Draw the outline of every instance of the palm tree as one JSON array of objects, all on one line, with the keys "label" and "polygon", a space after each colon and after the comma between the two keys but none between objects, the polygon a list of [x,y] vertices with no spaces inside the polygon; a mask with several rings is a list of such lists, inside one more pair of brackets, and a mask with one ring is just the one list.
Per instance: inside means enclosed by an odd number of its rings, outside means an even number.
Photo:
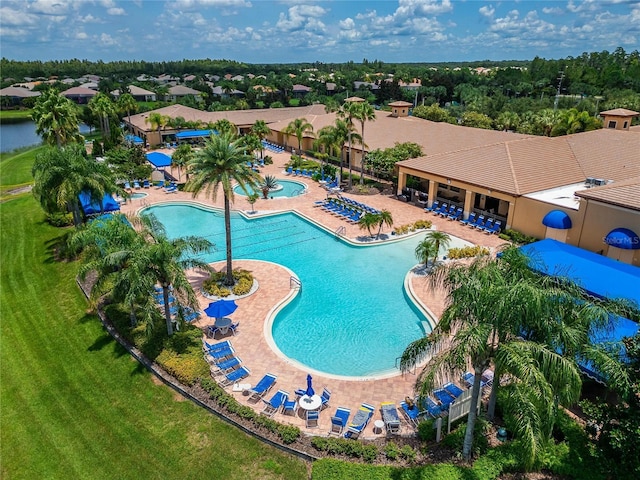
[{"label": "palm tree", "polygon": [[433,241],[429,238],[425,238],[416,246],[415,251],[415,255],[419,262],[424,262],[426,269],[428,266],[428,262],[431,257],[435,254],[437,255],[437,250]]},{"label": "palm tree", "polygon": [[214,130],[221,134],[227,133],[235,136],[238,132],[238,128],[233,123],[226,119],[220,119],[215,122],[212,126]]},{"label": "palm tree", "polygon": [[298,152],[302,154],[302,140],[307,132],[313,133],[313,126],[304,118],[296,118],[290,122],[284,130],[284,133],[288,135],[294,135],[298,140]]},{"label": "palm tree", "polygon": [[364,185],[364,172],[365,150],[366,146],[364,134],[365,124],[368,121],[375,121],[376,117],[375,110],[372,105],[367,102],[359,102],[355,103],[351,103],[349,108],[350,108],[352,117],[358,120],[361,126],[361,134],[360,134],[362,145],[361,166],[360,185]]},{"label": "palm tree", "polygon": [[171,158],[172,160],[172,164],[178,167],[179,181],[181,178],[181,172],[183,167],[187,164],[193,153],[192,147],[188,144],[184,143],[179,146],[174,152]]},{"label": "palm tree", "polygon": [[221,186],[224,198],[227,267],[225,283],[229,286],[235,283],[233,275],[230,210],[230,204],[234,201],[233,182],[236,182],[245,193],[249,194],[249,190],[255,191],[259,188],[260,176],[246,165],[250,158],[244,152],[236,137],[227,132],[219,135],[212,134],[201,150],[197,151],[189,162],[188,166],[191,177],[186,186],[186,190],[193,192],[194,197],[203,190],[215,201],[218,192]]},{"label": "palm tree", "polygon": [[434,243],[433,263],[434,267],[441,248],[447,249],[450,245],[451,239],[450,235],[444,232],[435,230],[431,230],[426,233],[426,238]]},{"label": "palm tree", "polygon": [[378,230],[376,237],[379,238],[381,232],[384,225],[391,227],[393,226],[393,220],[391,212],[387,210],[383,210],[376,214],[377,218]]},{"label": "palm tree", "polygon": [[178,301],[179,310],[185,305],[197,310],[198,303],[193,289],[186,276],[185,269],[195,268],[210,272],[212,267],[195,256],[207,252],[213,247],[212,243],[203,238],[193,236],[168,239],[161,223],[152,215],[144,215],[139,218],[139,223],[142,227],[141,234],[145,241],[142,247],[131,252],[130,267],[140,271],[146,270],[148,275],[158,284],[162,287],[164,312],[168,336],[173,335],[173,321],[171,317],[169,295],[171,291]]},{"label": "palm tree", "polygon": [[[343,104],[337,114],[340,119],[345,123],[347,132],[349,167],[349,173],[348,186],[350,190],[352,186],[352,151],[353,135],[352,130],[354,129],[353,120],[355,118],[353,112],[354,111],[353,106],[357,103],[365,100],[354,97],[347,103]],[[342,163],[341,165],[341,179],[342,177]],[[337,120],[336,125],[337,127]]]},{"label": "palm tree", "polygon": [[[256,121],[251,128],[251,132],[259,138],[261,142],[270,134],[271,130],[268,126],[264,120],[256,120]],[[262,142],[261,144],[261,158],[264,158]]]},{"label": "palm tree", "polygon": [[121,112],[126,112],[127,116],[127,121],[130,126],[130,118],[131,112],[135,113],[138,109],[138,103],[130,93],[123,93],[119,98],[117,102],[117,106]]},{"label": "palm tree", "polygon": [[157,112],[153,112],[145,119],[145,123],[148,123],[152,129],[157,130],[159,143],[162,143],[161,129],[168,124],[169,118]]},{"label": "palm tree", "polygon": [[367,212],[358,220],[358,224],[361,230],[367,229],[370,237],[374,237],[373,236],[371,229],[379,224],[378,217],[377,215],[369,212]]},{"label": "palm tree", "polygon": [[36,133],[42,137],[46,144],[61,148],[70,143],[77,143],[82,141],[82,137],[79,132],[78,127],[79,124],[77,108],[72,101],[59,94],[57,90],[52,88],[42,92],[36,101],[33,110],[32,117],[36,124]]},{"label": "palm tree", "polygon": [[101,202],[105,194],[117,192],[115,179],[109,168],[105,165],[86,158],[86,151],[83,145],[69,145],[62,149],[50,148],[40,153],[36,156],[32,171],[34,182],[33,193],[45,212],[50,213],[65,211],[72,212],[75,226],[82,224],[82,215],[80,209],[79,194],[85,191],[89,193],[93,201]]},{"label": "palm tree", "polygon": [[110,118],[116,114],[116,110],[115,106],[109,97],[102,93],[97,93],[89,102],[89,107],[94,114],[98,117],[100,124],[100,128],[104,139],[110,138]]},{"label": "palm tree", "polygon": [[268,199],[268,195],[270,191],[276,187],[278,185],[276,177],[272,175],[266,175],[263,181],[260,186],[261,190],[262,190],[263,196],[264,199]]}]

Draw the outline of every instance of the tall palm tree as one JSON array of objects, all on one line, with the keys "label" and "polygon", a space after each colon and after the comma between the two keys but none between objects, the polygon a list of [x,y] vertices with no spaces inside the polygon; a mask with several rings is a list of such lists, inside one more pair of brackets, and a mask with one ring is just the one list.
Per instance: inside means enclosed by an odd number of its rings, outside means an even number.
[{"label": "tall palm tree", "polygon": [[94,202],[101,202],[105,194],[117,192],[114,175],[106,165],[86,158],[86,151],[83,145],[69,145],[62,149],[50,148],[36,155],[32,171],[34,182],[33,193],[45,212],[50,213],[69,211],[73,214],[74,225],[79,226],[82,222],[82,215],[80,209],[79,194],[87,191]]},{"label": "tall palm tree", "polygon": [[157,130],[158,134],[159,143],[162,143],[162,137],[160,131],[169,123],[169,118],[157,112],[151,112],[147,118],[145,118],[145,123],[149,124],[153,130]]},{"label": "tall palm tree", "polygon": [[138,109],[138,103],[130,93],[124,93],[118,98],[117,105],[120,111],[127,113],[127,121],[130,126],[130,118],[131,112],[135,113]]},{"label": "tall palm tree", "polygon": [[186,190],[193,192],[194,197],[203,190],[214,202],[221,187],[224,199],[227,269],[225,283],[230,286],[236,283],[233,276],[230,210],[230,206],[234,199],[233,185],[235,181],[247,195],[252,191],[257,191],[261,180],[260,175],[247,166],[250,157],[245,154],[237,137],[225,131],[219,135],[212,135],[205,143],[204,147],[195,153],[188,164],[190,179],[186,186]]},{"label": "tall palm tree", "polygon": [[428,261],[434,254],[437,255],[437,250],[432,239],[426,238],[417,244],[414,252],[416,257],[420,262],[424,262],[426,269],[428,266]]},{"label": "tall palm tree", "polygon": [[215,122],[212,126],[214,130],[221,134],[227,133],[235,136],[238,134],[238,130],[237,126],[227,119],[220,119]]},{"label": "tall palm tree", "polygon": [[187,164],[193,153],[193,149],[189,144],[183,143],[175,150],[172,156],[172,163],[178,168],[179,180],[181,180],[181,176],[182,168]]},{"label": "tall palm tree", "polygon": [[364,185],[364,172],[365,150],[366,146],[364,133],[365,127],[365,123],[368,121],[375,121],[376,117],[375,110],[372,105],[367,102],[358,102],[356,103],[351,103],[349,108],[350,108],[352,117],[358,120],[361,126],[361,134],[360,134],[362,145],[361,166],[360,185]]},{"label": "tall palm tree", "polygon": [[373,237],[372,230],[370,230],[379,224],[377,215],[369,212],[368,212],[363,215],[359,218],[358,224],[361,230],[367,229],[370,237]]},{"label": "tall palm tree", "polygon": [[393,220],[391,212],[383,209],[378,213],[376,214],[377,218],[378,231],[376,237],[379,238],[381,232],[384,225],[391,227],[393,226]]},{"label": "tall palm tree", "polygon": [[79,123],[78,114],[78,109],[71,100],[59,94],[57,90],[52,88],[42,92],[36,101],[33,110],[32,117],[36,124],[36,133],[41,136],[48,145],[54,145],[60,148],[70,143],[77,143],[82,141],[82,137],[79,132],[78,127]]},{"label": "tall palm tree", "polygon": [[104,138],[106,139],[110,137],[110,118],[116,114],[116,108],[110,97],[102,93],[99,93],[90,100],[88,105],[92,112],[98,117],[100,124],[100,128]]},{"label": "tall palm tree", "polygon": [[[251,132],[259,138],[261,142],[269,135],[271,130],[268,126],[264,120],[258,120],[251,126]],[[264,157],[264,153],[263,148],[261,143],[261,157]]]},{"label": "tall palm tree", "polygon": [[313,133],[313,126],[304,118],[296,118],[290,122],[284,130],[287,135],[294,135],[298,140],[298,153],[302,153],[302,140],[306,133]]},{"label": "tall palm tree", "polygon": [[435,266],[441,247],[446,249],[450,245],[451,239],[450,235],[444,232],[436,230],[431,230],[427,232],[425,238],[433,242],[434,246],[433,259],[433,265]]}]

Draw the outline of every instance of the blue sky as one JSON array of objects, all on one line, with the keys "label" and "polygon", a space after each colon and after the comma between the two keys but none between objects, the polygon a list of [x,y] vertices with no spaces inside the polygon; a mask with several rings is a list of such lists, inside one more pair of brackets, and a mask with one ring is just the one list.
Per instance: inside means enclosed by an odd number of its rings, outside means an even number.
[{"label": "blue sky", "polygon": [[153,0],[0,0],[0,50],[3,57],[16,60],[86,59],[91,60],[142,60],[153,61],[208,58],[237,60],[251,63],[338,62],[380,59],[387,62],[421,62],[529,59],[534,57],[559,58],[621,47],[628,51],[640,48],[640,0],[496,1],[474,0],[353,0],[347,1],[267,0]]}]

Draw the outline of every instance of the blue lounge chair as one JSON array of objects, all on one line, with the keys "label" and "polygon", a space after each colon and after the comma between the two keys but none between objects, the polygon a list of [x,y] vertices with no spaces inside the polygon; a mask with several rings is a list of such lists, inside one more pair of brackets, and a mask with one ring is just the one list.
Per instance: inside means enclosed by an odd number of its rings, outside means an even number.
[{"label": "blue lounge chair", "polygon": [[431,207],[428,207],[424,209],[427,212],[431,212],[438,209],[440,205],[440,202],[436,200],[437,201],[434,201]]},{"label": "blue lounge chair", "polygon": [[128,181],[124,183],[124,189],[127,190],[131,190],[131,188],[130,181],[129,183]]},{"label": "blue lounge chair", "polygon": [[480,227],[484,224],[486,220],[484,215],[481,215],[477,217],[477,219],[472,223],[468,223],[468,226],[475,228],[479,228]]},{"label": "blue lounge chair", "polygon": [[273,386],[276,382],[277,376],[270,373],[266,373],[262,378],[250,391],[250,395],[248,400],[254,400],[256,401],[262,398]]},{"label": "blue lounge chair", "polygon": [[159,181],[155,186],[156,189],[160,189],[165,187],[166,183],[163,179],[162,181]]},{"label": "blue lounge chair", "polygon": [[150,188],[150,184],[149,180],[144,179],[146,180],[143,181],[143,188]]},{"label": "blue lounge chair", "polygon": [[293,173],[293,169],[291,166],[287,168],[285,172],[286,175],[291,175]]},{"label": "blue lounge chair", "polygon": [[319,425],[319,412],[316,410],[311,410],[306,412],[306,418],[305,425],[306,423],[306,428],[318,427]]},{"label": "blue lounge chair", "polygon": [[488,229],[485,228],[485,232],[491,234],[495,234],[500,232],[501,228],[501,222],[500,220],[496,220],[490,228]]},{"label": "blue lounge chair", "polygon": [[346,427],[350,413],[350,409],[341,407],[337,407],[335,414],[331,418],[331,429],[329,432],[329,434],[335,433],[341,435]]},{"label": "blue lounge chair", "polygon": [[283,405],[288,399],[288,393],[282,390],[278,390],[268,401],[263,399],[265,406],[261,413],[262,413],[268,416],[273,416]]},{"label": "blue lounge chair", "polygon": [[484,224],[484,225],[477,227],[479,229],[483,231],[485,231],[490,230],[493,224],[494,220],[493,218],[489,218]]},{"label": "blue lounge chair", "polygon": [[471,224],[475,222],[476,220],[477,214],[474,212],[472,212],[467,219],[464,219],[460,220],[460,223],[465,224]]},{"label": "blue lounge chair", "polygon": [[442,387],[446,391],[456,399],[465,391],[455,384],[451,382],[449,382]]},{"label": "blue lounge chair", "polygon": [[444,411],[441,406],[435,403],[434,400],[427,396],[423,400],[423,406],[427,414],[434,418],[441,416]]},{"label": "blue lounge chair", "polygon": [[[470,388],[474,387],[473,386],[475,376],[473,372],[465,372],[462,376],[462,381]],[[483,388],[487,385],[486,381],[481,377],[480,385],[482,389]]]},{"label": "blue lounge chair", "polygon": [[388,433],[395,434],[399,433],[401,424],[398,412],[396,406],[394,402],[383,402],[381,405],[381,412],[385,427]]},{"label": "blue lounge chair", "polygon": [[364,429],[367,425],[373,415],[375,408],[369,404],[363,403],[360,407],[347,427],[347,431],[344,435],[345,438],[349,438],[356,439]]},{"label": "blue lounge chair", "polygon": [[324,388],[321,396],[322,402],[321,408],[323,409],[329,405],[329,401],[331,396],[331,393],[326,387]]},{"label": "blue lounge chair", "polygon": [[218,350],[222,350],[224,349],[231,348],[231,342],[227,340],[213,344],[209,344],[208,342],[204,341],[203,344],[203,349],[206,353]]},{"label": "blue lounge chair", "polygon": [[456,206],[452,204],[448,206],[448,208],[440,212],[439,211],[439,215],[446,218],[447,217],[455,212]]},{"label": "blue lounge chair", "polygon": [[447,216],[448,220],[454,220],[452,221],[459,220],[463,215],[463,209],[459,207],[453,213]]},{"label": "blue lounge chair", "polygon": [[433,391],[434,397],[440,402],[442,411],[448,410],[449,405],[456,399],[450,394],[445,389],[441,388]]},{"label": "blue lounge chair", "polygon": [[141,187],[140,188],[140,184],[136,179],[134,182],[134,188],[136,189],[140,189]]},{"label": "blue lounge chair", "polygon": [[219,373],[224,374],[228,373],[233,370],[240,365],[242,361],[239,357],[234,356],[224,361],[216,362],[212,365],[212,370]]},{"label": "blue lounge chair", "polygon": [[431,212],[439,216],[442,212],[446,212],[449,207],[450,206],[446,203],[442,203],[440,207],[436,210],[434,210]]},{"label": "blue lounge chair", "polygon": [[221,360],[234,355],[235,353],[234,349],[232,347],[228,347],[220,350],[210,351],[208,353],[209,357],[210,356],[215,360]]},{"label": "blue lounge chair", "polygon": [[240,321],[233,323],[229,326],[229,329],[234,336],[236,335],[239,325]]},{"label": "blue lounge chair", "polygon": [[250,375],[250,372],[248,368],[243,366],[225,375],[225,379],[221,380],[220,385],[224,387],[228,386],[234,383],[236,383]]},{"label": "blue lounge chair", "polygon": [[401,401],[400,404],[403,413],[407,421],[415,427],[418,425],[421,413],[418,408],[414,403],[410,409],[409,405],[405,401]]}]

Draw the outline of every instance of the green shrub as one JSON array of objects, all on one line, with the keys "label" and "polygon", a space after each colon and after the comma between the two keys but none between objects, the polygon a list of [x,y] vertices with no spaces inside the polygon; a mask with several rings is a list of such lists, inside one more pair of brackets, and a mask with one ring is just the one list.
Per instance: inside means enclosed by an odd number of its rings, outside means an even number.
[{"label": "green shrub", "polygon": [[448,254],[448,258],[453,259],[470,258],[472,257],[485,256],[490,254],[490,250],[488,248],[477,245],[473,246],[468,246],[457,248],[453,248],[449,249]]},{"label": "green shrub", "polygon": [[249,293],[253,285],[253,279],[242,278],[237,281],[236,285],[232,288],[232,292],[236,295],[240,296],[245,295]]},{"label": "green shrub", "polygon": [[505,229],[500,236],[500,238],[511,241],[520,245],[524,244],[528,244],[537,241],[537,238],[526,235],[518,231],[511,229]]},{"label": "green shrub", "polygon": [[51,213],[46,215],[46,222],[55,227],[65,227],[73,225],[73,217],[71,213]]},{"label": "green shrub", "polygon": [[436,439],[437,430],[434,428],[435,424],[435,420],[431,419],[427,419],[422,421],[418,423],[417,432],[418,438],[423,441],[431,441]]},{"label": "green shrub", "polygon": [[210,295],[220,297],[228,297],[232,292],[236,295],[244,295],[250,292],[254,282],[253,274],[246,270],[239,269],[234,271],[233,276],[236,284],[230,289],[223,284],[226,277],[226,272],[213,272],[208,279],[203,282],[202,288],[204,292]]},{"label": "green shrub", "polygon": [[410,463],[415,463],[417,455],[417,452],[410,446],[412,445],[404,445],[401,450],[400,453],[403,459]]},{"label": "green shrub", "polygon": [[263,158],[265,166],[266,165],[270,165],[273,164],[273,158],[271,156],[267,155]]},{"label": "green shrub", "polygon": [[421,229],[430,229],[432,226],[432,222],[429,220],[419,219],[421,220],[417,220],[414,224],[414,227],[416,230]]},{"label": "green shrub", "polygon": [[383,450],[383,452],[388,459],[393,461],[397,459],[400,455],[400,449],[396,443],[392,441],[389,441],[385,446]]},{"label": "green shrub", "polygon": [[300,437],[301,433],[300,429],[298,427],[290,425],[284,425],[280,424],[278,428],[277,432],[284,444],[290,444],[297,440]]}]

